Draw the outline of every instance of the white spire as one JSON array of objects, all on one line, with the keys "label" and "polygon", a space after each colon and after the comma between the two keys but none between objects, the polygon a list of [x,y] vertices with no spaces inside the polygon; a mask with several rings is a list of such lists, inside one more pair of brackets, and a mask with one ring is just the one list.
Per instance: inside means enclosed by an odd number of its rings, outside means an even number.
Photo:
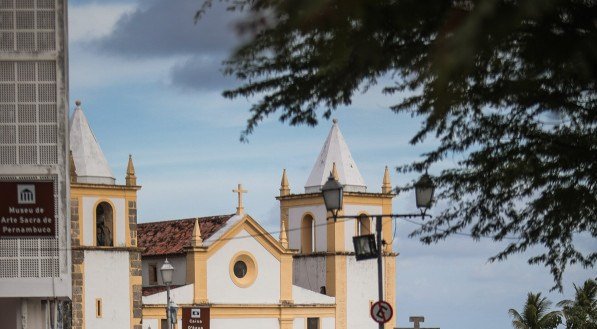
[{"label": "white spire", "polygon": [[70,147],[72,152],[77,174],[77,182],[81,183],[104,184],[112,185],[115,184],[115,178],[99,145],[80,106],[81,102],[76,100],[76,107],[74,112],[70,121]]},{"label": "white spire", "polygon": [[349,149],[341,133],[336,120],[334,118],[332,127],[320,153],[315,163],[305,186],[305,193],[312,193],[319,192],[327,180],[335,162],[339,178],[339,182],[344,185],[345,191],[360,192],[366,192],[366,185],[352,157]]}]

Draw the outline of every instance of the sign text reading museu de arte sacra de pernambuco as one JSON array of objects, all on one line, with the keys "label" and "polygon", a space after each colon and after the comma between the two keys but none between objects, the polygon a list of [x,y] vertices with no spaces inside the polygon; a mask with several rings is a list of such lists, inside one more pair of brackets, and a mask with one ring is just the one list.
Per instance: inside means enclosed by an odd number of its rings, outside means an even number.
[{"label": "sign text reading museu de arte sacra de pernambuco", "polygon": [[54,184],[52,181],[31,181],[27,182],[19,181],[0,181],[0,238],[5,237],[53,237],[56,233],[56,222],[55,207]]}]

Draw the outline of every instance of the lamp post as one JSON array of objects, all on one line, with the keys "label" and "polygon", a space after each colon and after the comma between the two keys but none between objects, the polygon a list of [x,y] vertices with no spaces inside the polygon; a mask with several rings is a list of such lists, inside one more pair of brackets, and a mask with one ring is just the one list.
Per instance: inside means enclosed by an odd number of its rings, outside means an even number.
[{"label": "lamp post", "polygon": [[164,263],[161,267],[160,270],[162,277],[162,282],[166,285],[167,289],[167,302],[166,313],[167,317],[168,329],[172,329],[171,317],[170,310],[171,305],[170,294],[170,286],[172,282],[173,273],[175,268],[168,262],[167,258]]},{"label": "lamp post", "polygon": [[[363,241],[355,244],[355,252],[357,256],[357,260],[377,257],[378,277],[378,287],[379,301],[383,301],[383,283],[382,262],[383,258],[382,231],[382,217],[401,218],[408,218],[419,217],[424,218],[432,216],[426,214],[427,209],[431,207],[435,187],[429,175],[426,172],[415,184],[416,204],[421,212],[417,214],[390,214],[370,215],[376,218],[376,233],[377,255],[371,255],[371,242]],[[360,216],[338,216],[338,212],[342,209],[343,193],[343,186],[330,174],[329,178],[322,188],[322,193],[327,211],[332,212],[332,217],[335,221],[339,218],[360,218]],[[378,329],[383,329],[384,324],[380,323]],[[372,236],[364,236],[370,241]]]}]

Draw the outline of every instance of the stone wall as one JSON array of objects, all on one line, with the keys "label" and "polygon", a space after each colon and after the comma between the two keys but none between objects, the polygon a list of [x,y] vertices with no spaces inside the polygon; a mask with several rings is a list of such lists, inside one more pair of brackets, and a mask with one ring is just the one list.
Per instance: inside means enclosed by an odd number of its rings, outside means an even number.
[{"label": "stone wall", "polygon": [[132,289],[132,311],[134,322],[134,329],[141,329],[142,311],[142,276],[141,253],[137,251],[132,251],[129,253],[130,261],[130,270]]},{"label": "stone wall", "polygon": [[84,259],[84,250],[73,250],[72,253],[72,329],[83,329],[84,325],[83,298],[84,281],[83,277]]},{"label": "stone wall", "polygon": [[128,201],[128,212],[129,226],[130,236],[131,246],[135,247],[136,245],[137,247],[137,208],[136,201]]},{"label": "stone wall", "polygon": [[[142,322],[142,270],[141,253],[138,251],[132,251],[129,253],[130,261],[130,272],[132,288],[132,296],[133,298],[132,303],[133,325],[133,329],[142,329],[141,320]],[[137,208],[136,201],[128,201],[128,213],[131,247],[137,247]]]},{"label": "stone wall", "polygon": [[79,206],[78,199],[72,197],[70,201],[71,205],[71,246],[75,247],[81,245],[81,234],[82,234],[80,226],[79,217]]},{"label": "stone wall", "polygon": [[[83,291],[84,285],[83,278],[84,250],[74,250],[73,248],[71,258],[72,256],[72,329],[82,329],[84,325],[83,310]],[[79,218],[79,206],[78,199],[74,198],[71,198],[71,243],[72,247],[77,247],[81,245],[81,234]]]}]

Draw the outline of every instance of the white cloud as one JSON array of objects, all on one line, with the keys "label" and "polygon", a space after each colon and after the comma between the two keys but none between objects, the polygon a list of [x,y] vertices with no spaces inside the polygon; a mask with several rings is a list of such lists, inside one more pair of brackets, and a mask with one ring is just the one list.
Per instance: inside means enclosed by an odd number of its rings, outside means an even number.
[{"label": "white cloud", "polygon": [[111,3],[107,4],[91,3],[77,5],[71,5],[69,8],[69,40],[71,44],[79,42],[86,42],[106,36],[112,32],[117,22],[122,16],[135,10],[136,5],[131,3],[125,4],[119,4]]}]

